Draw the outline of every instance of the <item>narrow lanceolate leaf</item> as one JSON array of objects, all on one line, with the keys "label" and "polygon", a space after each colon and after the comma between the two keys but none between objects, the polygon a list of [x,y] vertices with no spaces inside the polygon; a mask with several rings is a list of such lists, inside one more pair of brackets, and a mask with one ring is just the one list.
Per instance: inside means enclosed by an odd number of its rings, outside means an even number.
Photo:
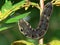
[{"label": "narrow lanceolate leaf", "polygon": [[13,26],[8,26],[7,28],[6,26],[1,28],[0,27],[0,31],[1,31],[11,28]]},{"label": "narrow lanceolate leaf", "polygon": [[31,13],[29,12],[25,13],[24,13],[12,18],[11,18],[4,23],[12,23],[16,22],[20,19],[26,17]]},{"label": "narrow lanceolate leaf", "polygon": [[0,24],[0,31],[2,31],[10,28],[14,26],[11,26],[15,24],[6,25],[8,24]]},{"label": "narrow lanceolate leaf", "polygon": [[[11,7],[11,3],[7,1],[5,4],[4,6],[3,4],[2,10],[2,14],[0,16],[0,21],[1,21],[7,18],[10,14],[19,9],[22,8],[22,7],[25,3],[25,1],[22,1],[12,6]],[[5,7],[6,5],[6,9]],[[10,8],[9,9],[9,7],[10,7]],[[7,10],[7,8],[8,8],[8,9]]]}]

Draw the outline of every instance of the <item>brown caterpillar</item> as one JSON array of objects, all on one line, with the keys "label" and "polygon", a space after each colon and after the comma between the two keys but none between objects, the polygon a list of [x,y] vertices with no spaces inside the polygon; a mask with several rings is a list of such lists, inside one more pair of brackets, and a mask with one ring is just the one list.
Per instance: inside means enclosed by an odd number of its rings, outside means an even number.
[{"label": "brown caterpillar", "polygon": [[52,12],[52,7],[53,9],[52,4],[53,3],[49,2],[45,5],[43,12],[42,11],[42,16],[41,17],[37,28],[35,29],[32,28],[29,23],[22,19],[19,21],[19,24],[20,32],[27,37],[35,39],[38,38],[36,39],[42,38],[45,34],[47,30],[50,17]]}]

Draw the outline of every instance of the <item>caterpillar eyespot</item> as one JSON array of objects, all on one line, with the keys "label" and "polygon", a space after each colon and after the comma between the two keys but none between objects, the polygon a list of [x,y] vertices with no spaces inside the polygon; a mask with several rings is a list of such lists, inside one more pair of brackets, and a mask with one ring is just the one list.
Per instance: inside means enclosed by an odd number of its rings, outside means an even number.
[{"label": "caterpillar eyespot", "polygon": [[[22,27],[19,29],[21,33],[27,37],[34,39],[38,39],[43,37],[47,31],[48,27],[49,23],[48,25],[49,21],[52,11],[52,9],[53,7],[51,2],[48,2],[45,6],[43,11],[42,14],[41,18],[40,19],[38,27],[35,29],[32,28],[30,24],[26,21],[22,19],[21,20],[20,19],[18,23],[19,27]],[[24,29],[21,29],[22,28]]]}]

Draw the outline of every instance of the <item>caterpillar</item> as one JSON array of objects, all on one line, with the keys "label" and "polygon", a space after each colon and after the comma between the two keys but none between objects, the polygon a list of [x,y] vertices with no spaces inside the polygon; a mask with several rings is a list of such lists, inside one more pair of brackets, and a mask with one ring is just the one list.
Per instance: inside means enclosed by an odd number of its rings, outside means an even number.
[{"label": "caterpillar", "polygon": [[49,20],[52,13],[52,9],[53,7],[51,2],[48,2],[44,7],[44,9],[41,15],[41,17],[37,28],[35,29],[31,27],[31,26],[27,21],[22,19],[20,20],[19,20],[18,24],[19,22],[19,28],[21,29],[19,29],[22,34],[27,37],[34,39],[39,39],[43,37],[47,31],[49,23]]}]

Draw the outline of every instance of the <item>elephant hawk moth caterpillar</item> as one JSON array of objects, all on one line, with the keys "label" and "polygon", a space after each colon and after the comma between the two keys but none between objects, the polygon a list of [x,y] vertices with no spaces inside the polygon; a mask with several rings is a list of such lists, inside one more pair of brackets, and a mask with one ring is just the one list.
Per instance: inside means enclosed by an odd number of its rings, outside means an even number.
[{"label": "elephant hawk moth caterpillar", "polygon": [[44,7],[44,9],[41,15],[41,17],[39,21],[38,27],[36,29],[32,28],[30,24],[25,20],[21,19],[20,21],[19,19],[18,25],[19,23],[19,28],[21,29],[19,29],[22,34],[27,37],[34,39],[39,39],[43,37],[47,31],[49,23],[50,15],[51,17],[52,9],[53,7],[51,2],[48,2]]}]

